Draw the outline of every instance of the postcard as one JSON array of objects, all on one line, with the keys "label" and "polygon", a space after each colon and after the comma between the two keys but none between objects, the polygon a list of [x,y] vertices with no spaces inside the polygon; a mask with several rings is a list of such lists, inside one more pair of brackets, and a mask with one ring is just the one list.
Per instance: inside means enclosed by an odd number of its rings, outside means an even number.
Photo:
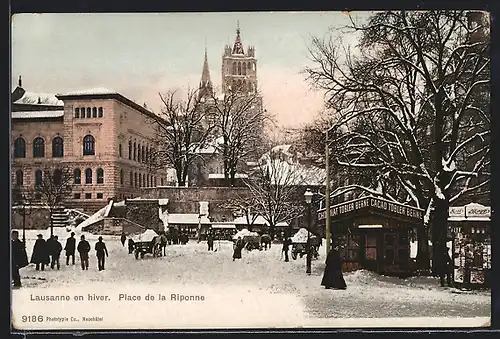
[{"label": "postcard", "polygon": [[491,210],[490,20],[488,12],[449,10],[441,11],[181,13],[68,13],[16,14],[12,17],[11,216],[12,330],[120,330],[463,327],[489,327],[491,312]]}]

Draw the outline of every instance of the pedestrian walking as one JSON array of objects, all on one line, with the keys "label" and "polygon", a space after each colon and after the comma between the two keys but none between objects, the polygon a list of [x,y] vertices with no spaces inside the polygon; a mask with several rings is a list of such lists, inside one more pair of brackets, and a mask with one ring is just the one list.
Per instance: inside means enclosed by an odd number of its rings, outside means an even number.
[{"label": "pedestrian walking", "polygon": [[321,284],[323,286],[327,289],[346,289],[346,284],[342,274],[340,253],[338,247],[333,247],[328,254],[326,260],[326,264],[323,277]]},{"label": "pedestrian walking", "polygon": [[290,239],[286,237],[284,239],[283,237],[283,242],[282,253],[284,253],[285,260],[283,261],[288,262],[289,262],[289,258],[288,253],[289,251]]},{"label": "pedestrian walking", "polygon": [[233,261],[235,261],[235,259],[241,259],[242,257],[242,253],[241,253],[244,246],[244,243],[240,236],[238,238],[235,244],[234,243],[233,254]]},{"label": "pedestrian walking", "polygon": [[123,247],[125,245],[126,237],[125,233],[123,231],[120,239],[122,244]]},{"label": "pedestrian walking", "polygon": [[70,258],[71,256],[72,261],[72,265],[75,265],[75,253],[76,243],[76,239],[74,238],[75,234],[76,233],[72,232],[71,233],[70,237],[66,240],[65,248],[64,248],[66,256],[66,265],[69,265]]},{"label": "pedestrian walking", "polygon": [[49,253],[46,242],[43,238],[43,234],[38,234],[37,239],[35,242],[33,249],[32,256],[30,262],[35,264],[36,266],[36,270],[40,270],[44,271],[45,265],[51,264],[50,263]]},{"label": "pedestrian walking", "polygon": [[446,281],[446,285],[451,288],[452,282],[451,283],[452,278],[453,266],[453,262],[449,254],[449,247],[446,247],[446,252],[443,257],[442,263],[442,267],[440,269],[440,283],[441,287],[445,287],[445,279]]},{"label": "pedestrian walking", "polygon": [[54,235],[51,235],[46,241],[47,248],[49,256],[49,263],[52,263],[52,254],[54,250]]},{"label": "pedestrian walking", "polygon": [[100,271],[104,270],[105,262],[105,256],[108,257],[108,252],[105,243],[102,241],[103,239],[101,235],[98,239],[98,241],[95,246],[96,255],[98,260],[98,270]]},{"label": "pedestrian walking", "polygon": [[134,249],[134,242],[130,237],[128,240],[128,253],[131,254],[133,253]]},{"label": "pedestrian walking", "polygon": [[211,232],[210,232],[207,237],[208,251],[213,251],[214,249],[214,238]]},{"label": "pedestrian walking", "polygon": [[21,279],[19,271],[22,268],[28,266],[28,260],[26,252],[24,243],[18,239],[19,234],[18,231],[13,230],[11,233],[11,252],[12,250],[11,259],[11,266],[13,287],[17,288],[21,287]]},{"label": "pedestrian walking", "polygon": [[60,242],[58,241],[58,237],[57,235],[53,237],[50,249],[51,253],[51,269],[54,269],[56,266],[58,271],[60,268],[60,255],[62,251],[62,246]]},{"label": "pedestrian walking", "polygon": [[81,234],[81,239],[77,247],[78,252],[79,252],[82,270],[88,270],[89,266],[89,253],[91,249],[89,242],[85,240],[85,236]]}]

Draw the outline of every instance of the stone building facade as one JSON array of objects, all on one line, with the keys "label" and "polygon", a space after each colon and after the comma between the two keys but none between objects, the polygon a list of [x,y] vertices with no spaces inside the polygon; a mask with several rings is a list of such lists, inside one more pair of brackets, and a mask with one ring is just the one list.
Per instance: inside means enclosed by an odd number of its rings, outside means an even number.
[{"label": "stone building facade", "polygon": [[105,89],[97,89],[56,95],[51,98],[50,110],[42,106],[43,100],[30,100],[22,98],[37,95],[23,91],[21,81],[15,92],[24,94],[12,104],[12,184],[24,190],[33,188],[45,171],[60,168],[69,169],[74,176],[72,194],[65,199],[66,207],[77,208],[89,213],[94,212],[106,204],[109,198],[122,199],[140,196],[142,188],[168,184],[172,182],[167,171],[154,169],[149,164],[148,160],[156,147],[154,143],[155,129],[152,112],[116,92]]}]

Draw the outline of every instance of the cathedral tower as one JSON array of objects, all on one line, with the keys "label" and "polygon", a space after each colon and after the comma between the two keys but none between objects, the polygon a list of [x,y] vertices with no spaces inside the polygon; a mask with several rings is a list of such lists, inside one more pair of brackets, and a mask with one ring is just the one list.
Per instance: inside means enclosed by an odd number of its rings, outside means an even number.
[{"label": "cathedral tower", "polygon": [[257,91],[257,60],[255,57],[255,48],[249,45],[246,54],[241,41],[239,23],[237,24],[236,37],[233,47],[226,45],[222,59],[222,89],[225,94],[231,89],[238,89],[245,93],[253,93]]},{"label": "cathedral tower", "polygon": [[204,61],[201,79],[200,81],[198,94],[198,98],[203,101],[209,99],[213,96],[213,85],[210,78],[210,74],[209,70],[207,53],[207,49],[205,46],[205,52]]}]

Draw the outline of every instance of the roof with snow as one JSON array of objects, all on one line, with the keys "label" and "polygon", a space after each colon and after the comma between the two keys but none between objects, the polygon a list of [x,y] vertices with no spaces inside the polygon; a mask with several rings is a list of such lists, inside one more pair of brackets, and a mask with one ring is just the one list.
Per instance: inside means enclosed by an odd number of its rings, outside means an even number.
[{"label": "roof with snow", "polygon": [[172,214],[168,214],[167,219],[168,224],[199,224],[197,223],[205,224],[209,224],[211,223],[208,217],[202,215],[200,219],[200,214],[196,213],[188,213],[184,214],[170,213]]},{"label": "roof with snow", "polygon": [[111,200],[108,204],[95,213],[87,219],[78,225],[76,229],[79,231],[83,231],[84,228],[92,225],[104,219],[111,208],[113,201]]},{"label": "roof with snow", "polygon": [[97,95],[102,95],[119,94],[117,91],[105,88],[91,88],[93,89],[88,89],[73,91],[68,92],[64,93],[59,93],[58,92],[57,97],[71,96],[76,96]]},{"label": "roof with snow", "polygon": [[26,91],[23,96],[14,102],[14,104],[40,105],[47,106],[64,106],[64,102],[57,98],[55,94],[30,92]]},{"label": "roof with snow", "polygon": [[[224,179],[225,177],[224,173],[210,173],[208,176],[209,179]],[[235,176],[236,179],[241,179],[248,178],[248,175],[246,174],[240,173],[236,173]]]},{"label": "roof with snow", "polygon": [[12,112],[10,116],[14,119],[28,119],[49,118],[59,118],[64,116],[64,110],[58,110],[54,111],[22,111]]},{"label": "roof with snow", "polygon": [[[253,222],[252,224],[253,215],[252,217],[250,214],[249,219],[253,226],[254,225],[267,225],[269,224],[261,215],[257,216]],[[234,219],[233,223],[239,225],[248,225],[246,216],[241,216]],[[277,227],[287,227],[289,223],[284,222],[280,222],[275,225]]]},{"label": "roof with snow", "polygon": [[290,163],[284,160],[268,158],[261,162],[262,167],[268,167],[273,184],[280,185],[314,186],[321,186],[325,184],[326,177],[326,173],[324,169],[314,166],[308,166],[298,163]]}]

